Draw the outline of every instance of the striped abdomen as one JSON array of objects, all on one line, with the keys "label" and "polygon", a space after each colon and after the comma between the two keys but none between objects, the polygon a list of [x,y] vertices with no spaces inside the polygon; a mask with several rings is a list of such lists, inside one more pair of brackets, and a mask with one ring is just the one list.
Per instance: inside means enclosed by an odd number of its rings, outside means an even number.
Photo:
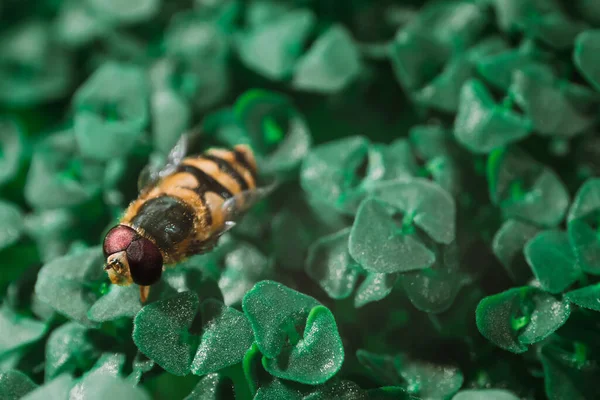
[{"label": "striped abdomen", "polygon": [[153,241],[161,250],[166,264],[174,263],[190,255],[199,253],[210,246],[213,235],[221,230],[225,221],[221,208],[225,200],[241,192],[254,189],[256,185],[256,164],[251,150],[246,146],[236,146],[233,151],[217,149],[212,149],[199,156],[185,158],[174,173],[164,178],[153,187],[143,192],[138,199],[131,203],[120,223],[133,227],[141,235]]}]

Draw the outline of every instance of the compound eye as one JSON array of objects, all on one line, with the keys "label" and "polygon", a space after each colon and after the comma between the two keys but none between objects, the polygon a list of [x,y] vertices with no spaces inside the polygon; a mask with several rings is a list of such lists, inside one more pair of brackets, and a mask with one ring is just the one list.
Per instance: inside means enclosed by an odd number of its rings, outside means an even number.
[{"label": "compound eye", "polygon": [[132,279],[137,285],[148,286],[154,284],[160,279],[162,272],[163,260],[160,251],[156,245],[147,239],[143,238],[139,238],[131,243],[127,249],[126,254]]},{"label": "compound eye", "polygon": [[128,226],[122,225],[118,225],[110,230],[105,237],[103,244],[103,248],[104,256],[107,257],[112,254],[122,251],[125,251],[130,245],[138,236],[136,231]]}]

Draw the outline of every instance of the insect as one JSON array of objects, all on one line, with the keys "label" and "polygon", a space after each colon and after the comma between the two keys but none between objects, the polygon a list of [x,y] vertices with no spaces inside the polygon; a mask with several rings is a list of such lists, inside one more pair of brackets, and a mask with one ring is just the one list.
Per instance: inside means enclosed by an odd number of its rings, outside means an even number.
[{"label": "insect", "polygon": [[159,281],[166,265],[175,264],[190,256],[207,252],[215,247],[220,236],[231,228],[253,204],[265,197],[275,186],[257,187],[257,171],[255,158],[251,149],[244,145],[235,146],[232,150],[212,149],[198,156],[186,157],[188,142],[187,135],[183,135],[169,155],[166,163],[161,170],[151,173],[149,166],[142,172],[138,185],[140,190],[138,198],[130,203],[119,223],[108,232],[104,240],[103,249],[106,260],[105,268],[112,283],[117,285],[128,286],[134,283],[140,286],[140,298],[143,304],[147,300],[151,285]]}]

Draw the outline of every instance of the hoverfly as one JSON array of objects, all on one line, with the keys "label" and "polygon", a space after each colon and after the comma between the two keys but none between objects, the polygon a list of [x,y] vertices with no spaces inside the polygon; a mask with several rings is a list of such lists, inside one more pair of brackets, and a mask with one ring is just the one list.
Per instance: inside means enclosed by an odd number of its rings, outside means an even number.
[{"label": "hoverfly", "polygon": [[247,145],[237,145],[231,150],[211,149],[200,155],[187,157],[188,136],[184,134],[168,156],[166,164],[158,171],[150,172],[149,166],[142,172],[138,185],[140,190],[138,198],[130,203],[119,223],[108,232],[103,243],[103,249],[106,260],[105,268],[113,284],[124,286],[134,283],[140,286],[140,298],[143,303],[147,300],[151,285],[158,282],[166,265],[175,264],[190,256],[208,252],[216,246],[220,236],[234,226],[247,210],[273,190],[275,184],[257,188],[257,166],[252,150]]}]

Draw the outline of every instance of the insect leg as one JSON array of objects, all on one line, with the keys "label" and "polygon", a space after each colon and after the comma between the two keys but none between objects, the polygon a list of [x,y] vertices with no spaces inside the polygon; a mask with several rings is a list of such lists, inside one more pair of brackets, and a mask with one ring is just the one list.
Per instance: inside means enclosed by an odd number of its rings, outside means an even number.
[{"label": "insect leg", "polygon": [[140,286],[140,300],[143,305],[147,300],[149,295],[150,290],[150,286]]}]

